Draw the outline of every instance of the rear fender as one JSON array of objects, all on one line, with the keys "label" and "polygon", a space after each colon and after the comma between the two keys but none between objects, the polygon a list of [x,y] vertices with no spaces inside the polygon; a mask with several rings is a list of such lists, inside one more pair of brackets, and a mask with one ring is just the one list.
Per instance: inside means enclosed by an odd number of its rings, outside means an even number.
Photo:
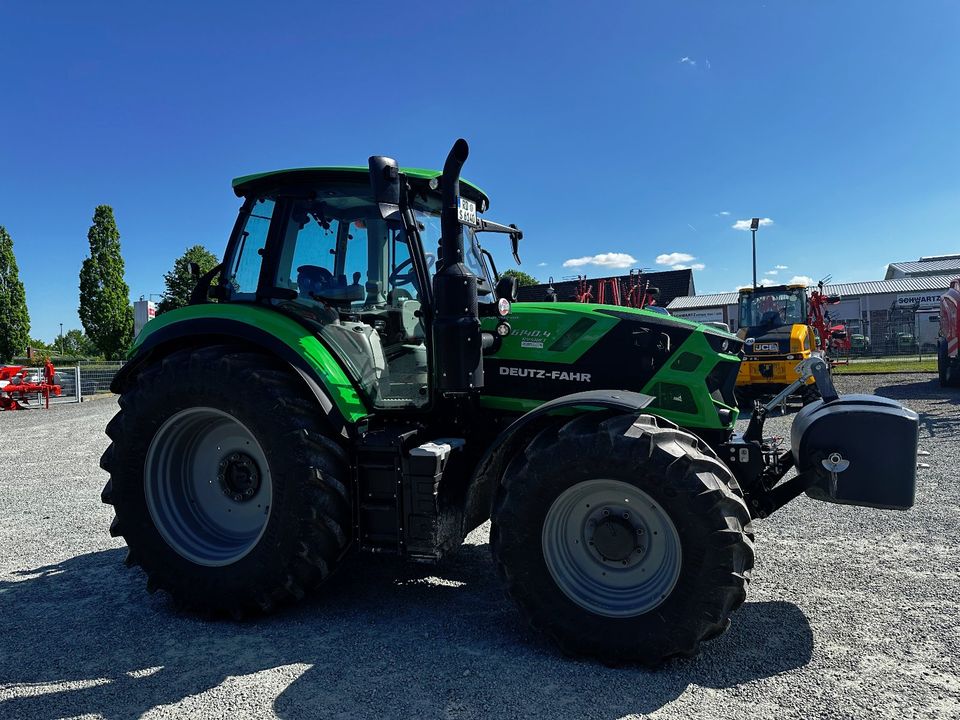
[{"label": "rear fender", "polygon": [[626,413],[638,413],[656,400],[652,396],[629,391],[595,390],[562,396],[543,404],[520,417],[500,433],[487,450],[474,470],[467,492],[464,510],[464,536],[490,518],[495,490],[510,460],[520,448],[531,441],[536,434],[551,424],[568,421],[571,415],[587,412],[610,410]]},{"label": "rear fender", "polygon": [[[140,369],[177,350],[219,344],[232,345],[275,357],[286,363],[302,379],[306,391],[312,394],[338,433],[346,438],[357,421],[369,414],[359,394],[333,355],[310,331],[285,316],[269,317],[270,325],[254,324],[257,320],[267,320],[261,313],[277,316],[275,311],[259,309],[259,313],[241,313],[242,318],[221,317],[216,305],[201,305],[170,312],[149,323],[138,338],[127,362],[113,380],[111,391],[121,394],[135,379]],[[204,317],[182,317],[195,308],[207,311]],[[161,322],[174,315],[182,316]]]}]

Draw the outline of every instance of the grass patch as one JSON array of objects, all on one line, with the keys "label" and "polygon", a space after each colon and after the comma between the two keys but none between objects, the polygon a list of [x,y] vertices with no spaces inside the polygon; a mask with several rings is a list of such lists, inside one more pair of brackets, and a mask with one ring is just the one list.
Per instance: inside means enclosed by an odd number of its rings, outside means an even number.
[{"label": "grass patch", "polygon": [[834,374],[879,374],[897,372],[937,372],[937,362],[935,358],[925,358],[921,360],[914,357],[901,359],[854,362],[834,366],[833,370]]}]

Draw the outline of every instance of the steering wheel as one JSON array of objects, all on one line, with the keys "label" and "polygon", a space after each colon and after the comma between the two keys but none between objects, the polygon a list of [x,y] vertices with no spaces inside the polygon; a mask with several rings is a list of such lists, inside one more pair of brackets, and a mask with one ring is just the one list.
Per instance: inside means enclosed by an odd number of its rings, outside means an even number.
[{"label": "steering wheel", "polygon": [[[401,272],[412,265],[413,258],[412,257],[405,260],[398,265],[388,277],[388,284],[394,287],[415,283],[417,279],[416,273],[412,268],[406,272]],[[430,253],[425,253],[425,258],[428,270],[432,268],[436,259],[434,255]]]},{"label": "steering wheel", "polygon": [[297,283],[300,293],[305,294],[309,297],[316,300],[323,289],[334,284],[334,276],[330,271],[323,267],[312,265],[304,265],[297,268]]}]

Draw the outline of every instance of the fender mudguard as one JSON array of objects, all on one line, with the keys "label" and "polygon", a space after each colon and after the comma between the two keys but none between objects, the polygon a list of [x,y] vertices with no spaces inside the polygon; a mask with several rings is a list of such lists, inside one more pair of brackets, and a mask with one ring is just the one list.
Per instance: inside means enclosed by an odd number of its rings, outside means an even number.
[{"label": "fender mudguard", "polygon": [[520,417],[500,433],[486,451],[474,470],[467,492],[464,509],[464,536],[490,518],[495,490],[508,463],[518,449],[530,441],[543,429],[553,423],[563,422],[578,413],[611,410],[627,413],[638,413],[653,402],[655,398],[649,395],[630,391],[610,390],[592,390],[559,397],[545,403]]},{"label": "fender mudguard", "polygon": [[361,396],[331,351],[310,330],[291,318],[275,310],[253,305],[227,304],[202,304],[183,308],[166,313],[147,324],[137,338],[126,363],[113,380],[110,390],[119,394],[133,381],[140,368],[164,355],[183,348],[217,344],[239,345],[276,357],[290,366],[302,379],[334,426],[337,433],[347,436],[347,429],[370,413]]}]

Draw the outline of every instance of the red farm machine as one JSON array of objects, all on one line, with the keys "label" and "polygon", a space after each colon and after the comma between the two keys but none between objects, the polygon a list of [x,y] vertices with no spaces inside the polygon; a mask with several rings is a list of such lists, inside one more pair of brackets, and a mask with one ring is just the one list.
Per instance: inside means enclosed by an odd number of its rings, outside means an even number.
[{"label": "red farm machine", "polygon": [[21,366],[8,366],[0,367],[0,411],[7,410],[20,410],[31,406],[31,398],[43,399],[45,407],[49,408],[49,399],[51,395],[60,397],[62,389],[55,381],[55,368],[51,362],[47,361],[43,368],[32,368]]},{"label": "red farm machine", "polygon": [[604,304],[642,309],[656,305],[656,298],[659,292],[657,288],[651,286],[649,280],[643,278],[641,270],[631,270],[627,280],[616,277],[602,278],[597,281],[598,285],[597,296],[593,295],[593,285],[589,284],[586,276],[577,276],[577,288],[575,292],[576,301],[582,303],[596,302],[600,304]]},{"label": "red farm machine", "polygon": [[950,288],[942,295],[940,303],[940,336],[938,340],[938,368],[940,384],[944,387],[960,387],[960,311],[960,277],[951,281]]}]

